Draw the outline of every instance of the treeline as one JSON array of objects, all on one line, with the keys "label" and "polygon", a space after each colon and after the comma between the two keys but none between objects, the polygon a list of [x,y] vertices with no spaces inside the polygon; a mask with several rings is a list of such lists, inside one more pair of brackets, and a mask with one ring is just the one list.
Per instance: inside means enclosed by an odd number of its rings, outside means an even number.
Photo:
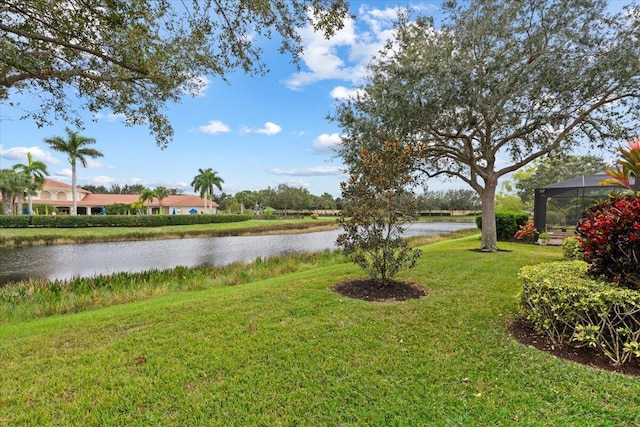
[{"label": "treeline", "polygon": [[238,212],[242,213],[248,209],[254,210],[270,208],[282,211],[295,210],[295,211],[316,210],[336,210],[342,208],[342,199],[333,197],[332,195],[326,192],[319,196],[311,194],[307,189],[289,186],[285,184],[281,184],[274,188],[269,187],[265,189],[257,191],[242,191],[232,195],[224,193],[215,196],[214,200],[219,204],[221,211],[231,213]]},{"label": "treeline", "polygon": [[477,193],[473,190],[459,189],[448,189],[450,190],[430,191],[426,191],[417,197],[417,211],[442,210],[450,211],[457,210],[464,210],[473,211],[481,209],[481,202]]},{"label": "treeline", "polygon": [[[326,192],[319,196],[310,193],[308,189],[281,184],[274,188],[270,187],[256,191],[243,191],[233,194],[223,192],[214,196],[214,200],[219,204],[221,212],[232,213],[242,213],[246,210],[264,209],[269,208],[284,211],[340,210],[343,206],[342,198],[335,198],[330,194]],[[417,206],[419,211],[440,210],[479,210],[481,206],[479,197],[475,191],[463,189],[448,189],[450,190],[426,191],[417,196]],[[94,193],[105,194],[140,194],[147,188],[139,184],[132,185],[112,185],[108,188],[104,186],[84,185],[83,188]],[[168,189],[170,195],[185,194],[182,189]]]},{"label": "treeline", "polygon": [[[147,187],[141,184],[125,185],[121,186],[117,184],[113,184],[108,188],[103,185],[95,186],[97,185],[84,185],[80,187],[84,189],[93,193],[100,194],[117,194],[140,195]],[[178,195],[185,194],[183,190],[176,188],[168,188],[167,190],[169,195]]]}]

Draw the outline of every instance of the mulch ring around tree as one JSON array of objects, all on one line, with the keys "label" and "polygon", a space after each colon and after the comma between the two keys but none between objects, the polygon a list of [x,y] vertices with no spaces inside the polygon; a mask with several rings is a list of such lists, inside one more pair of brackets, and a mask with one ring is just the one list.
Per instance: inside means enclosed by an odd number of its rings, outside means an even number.
[{"label": "mulch ring around tree", "polygon": [[383,302],[388,301],[403,301],[411,299],[418,299],[427,295],[426,291],[418,285],[411,283],[393,280],[383,284],[381,282],[370,279],[357,279],[340,283],[332,287],[331,290],[345,297],[362,300]]},{"label": "mulch ring around tree", "polygon": [[556,357],[582,364],[597,369],[615,372],[626,375],[640,377],[640,362],[633,360],[621,366],[614,366],[607,357],[594,348],[586,347],[576,348],[568,345],[553,343],[549,337],[545,335],[536,333],[530,323],[524,319],[519,319],[509,323],[509,330],[512,336],[519,342],[524,345],[530,346],[554,355]]}]

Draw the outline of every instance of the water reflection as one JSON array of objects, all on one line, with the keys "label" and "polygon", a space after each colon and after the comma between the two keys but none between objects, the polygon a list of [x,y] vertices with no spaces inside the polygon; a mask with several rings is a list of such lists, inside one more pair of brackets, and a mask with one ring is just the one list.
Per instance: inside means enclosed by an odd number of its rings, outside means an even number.
[{"label": "water reflection", "polygon": [[[204,265],[220,266],[236,262],[248,262],[260,257],[268,257],[294,253],[318,251],[335,248],[335,241],[341,230],[321,232],[279,235],[202,238],[131,242],[84,244],[18,248],[0,248],[0,285],[8,282],[34,278],[67,280],[76,277],[88,277],[100,274],[109,274],[119,272],[136,272],[153,269],[165,269],[180,266],[194,267]],[[416,223],[409,226],[404,235],[408,236],[441,234],[451,231],[473,227],[473,223]]]}]

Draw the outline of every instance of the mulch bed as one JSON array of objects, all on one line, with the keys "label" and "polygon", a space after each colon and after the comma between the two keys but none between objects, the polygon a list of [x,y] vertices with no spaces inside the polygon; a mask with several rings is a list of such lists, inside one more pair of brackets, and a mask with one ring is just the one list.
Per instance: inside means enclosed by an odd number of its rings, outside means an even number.
[{"label": "mulch bed", "polygon": [[346,297],[368,301],[402,301],[412,299],[418,299],[427,295],[426,291],[417,285],[411,283],[399,281],[393,281],[383,284],[377,281],[369,279],[360,279],[343,282],[336,285],[331,289],[335,292]]},{"label": "mulch bed", "polygon": [[512,322],[509,326],[509,330],[513,337],[519,342],[524,345],[530,346],[549,353],[557,357],[592,367],[592,368],[615,372],[627,375],[640,377],[640,363],[636,361],[627,362],[624,366],[614,366],[608,358],[593,348],[587,347],[576,348],[568,345],[563,345],[552,342],[548,336],[536,333],[529,322],[523,319],[520,319]]},{"label": "mulch bed", "polygon": [[[576,348],[571,346],[554,343],[545,335],[536,333],[529,322],[523,319],[518,319],[508,325],[510,334],[520,343],[554,355],[554,356],[602,370],[610,371],[632,376],[640,377],[640,363],[636,360],[629,362],[622,366],[615,366],[611,364],[610,360],[595,349],[587,347]],[[427,295],[426,290],[416,284],[399,281],[395,281],[385,284],[369,279],[358,279],[340,283],[331,288],[334,292],[349,298],[380,302],[391,301],[401,301],[421,298]]]}]

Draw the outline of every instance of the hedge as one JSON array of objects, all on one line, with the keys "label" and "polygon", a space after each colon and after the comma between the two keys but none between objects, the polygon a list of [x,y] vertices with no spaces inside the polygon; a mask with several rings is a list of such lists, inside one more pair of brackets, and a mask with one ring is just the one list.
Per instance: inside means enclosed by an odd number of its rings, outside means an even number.
[{"label": "hedge", "polygon": [[110,227],[156,227],[174,225],[186,225],[220,223],[225,223],[246,221],[250,219],[250,215],[124,215],[94,215],[90,216],[82,215],[76,216],[58,215],[54,216],[40,215],[29,216],[25,215],[19,216],[10,216],[0,215],[0,228],[24,228],[31,227],[54,228]]},{"label": "hedge", "polygon": [[[519,230],[521,226],[524,226],[529,218],[529,214],[525,213],[511,212],[496,212],[495,215],[496,223],[497,239],[500,241],[506,241],[513,240],[515,233]],[[482,215],[476,215],[476,224],[479,229],[482,230]]]},{"label": "hedge", "polygon": [[521,304],[525,317],[530,321],[537,332],[545,333],[555,342],[564,343],[578,347],[588,346],[599,349],[616,365],[626,363],[632,356],[640,361],[640,292],[617,287],[610,283],[595,281],[587,276],[587,264],[582,261],[563,261],[524,267],[520,271],[519,276],[523,284]]}]

